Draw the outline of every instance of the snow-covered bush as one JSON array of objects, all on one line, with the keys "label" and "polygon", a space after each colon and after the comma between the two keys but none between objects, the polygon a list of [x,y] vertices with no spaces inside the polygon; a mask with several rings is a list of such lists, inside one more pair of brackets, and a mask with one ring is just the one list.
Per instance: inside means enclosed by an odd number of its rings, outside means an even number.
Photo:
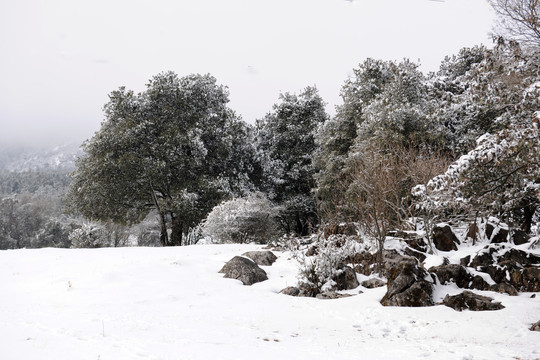
[{"label": "snow-covered bush", "polygon": [[98,223],[84,223],[81,227],[74,230],[68,236],[72,248],[89,248],[112,247],[124,246],[129,245],[129,232],[127,228],[119,224],[109,223],[102,224]]},{"label": "snow-covered bush", "polygon": [[313,245],[317,248],[317,253],[312,256],[307,256],[299,250],[293,252],[294,256],[300,263],[299,283],[299,287],[304,295],[309,296],[314,296],[322,292],[330,290],[334,288],[336,284],[334,280],[341,270],[338,269],[340,264],[346,265],[355,254],[360,252],[365,249],[365,244],[359,242],[357,237],[341,235],[333,235],[326,239],[323,238],[316,241]]},{"label": "snow-covered bush", "polygon": [[69,235],[69,239],[71,243],[71,248],[96,248],[104,246],[103,241],[101,234],[101,229],[95,224],[83,224],[82,227],[76,229],[72,231]]},{"label": "snow-covered bush", "polygon": [[204,221],[201,228],[202,235],[209,237],[215,242],[236,243],[245,243],[249,242],[264,243],[277,239],[280,235],[276,218],[279,213],[279,208],[275,206],[261,193],[255,193],[243,198],[226,201],[215,207]]}]

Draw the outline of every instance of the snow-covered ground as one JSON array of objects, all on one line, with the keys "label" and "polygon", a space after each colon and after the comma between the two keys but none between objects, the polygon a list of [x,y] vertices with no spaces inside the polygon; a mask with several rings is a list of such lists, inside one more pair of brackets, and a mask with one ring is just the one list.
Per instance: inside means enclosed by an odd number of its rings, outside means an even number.
[{"label": "snow-covered ground", "polygon": [[174,248],[116,248],[79,250],[55,249],[0,251],[0,360],[39,359],[87,359],[91,360],[154,359],[476,359],[540,359],[540,333],[527,330],[532,323],[540,320],[540,296],[530,299],[531,293],[513,297],[490,292],[476,292],[493,297],[507,308],[491,312],[457,312],[444,306],[425,308],[400,308],[384,307],[378,304],[386,289],[357,289],[349,292],[363,294],[335,300],[291,297],[277,293],[284,287],[296,284],[297,264],[290,254],[275,252],[280,257],[272,267],[264,267],[270,280],[246,287],[236,280],[225,279],[218,272],[226,261],[235,256],[261,247],[253,245],[206,245]]}]

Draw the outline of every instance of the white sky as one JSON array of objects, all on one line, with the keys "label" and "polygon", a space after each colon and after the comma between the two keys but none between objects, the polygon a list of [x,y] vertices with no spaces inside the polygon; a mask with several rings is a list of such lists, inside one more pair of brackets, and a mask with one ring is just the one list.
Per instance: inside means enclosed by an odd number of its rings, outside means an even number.
[{"label": "white sky", "polygon": [[489,46],[493,14],[485,0],[189,0],[0,0],[0,143],[56,143],[89,138],[103,120],[102,109],[110,92],[123,85],[138,92],[143,90],[149,78],[163,71],[171,70],[182,76],[193,73],[210,73],[230,89],[231,107],[249,123],[264,116],[276,101],[280,92],[297,92],[310,85],[316,85],[332,114],[335,105],[340,103],[339,91],[343,83],[357,65],[368,57],[399,60],[405,57],[421,61],[424,71],[436,70],[444,56],[456,53],[460,48],[484,43]]}]

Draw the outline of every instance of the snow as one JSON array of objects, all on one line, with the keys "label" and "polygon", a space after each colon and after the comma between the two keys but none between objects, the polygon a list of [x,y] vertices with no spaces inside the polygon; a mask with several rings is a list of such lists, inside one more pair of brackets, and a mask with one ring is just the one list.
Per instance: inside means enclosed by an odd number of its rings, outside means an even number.
[{"label": "snow", "polygon": [[[0,358],[4,360],[19,359],[101,359],[274,359],[282,357],[290,359],[533,359],[540,358],[540,333],[527,330],[532,324],[540,319],[540,297],[532,298],[526,293],[516,297],[490,292],[477,292],[503,302],[504,310],[489,312],[458,312],[443,306],[424,308],[382,307],[379,302],[386,290],[359,288],[348,292],[357,295],[335,300],[291,297],[277,293],[283,288],[297,283],[298,264],[289,252],[275,252],[279,258],[273,266],[264,268],[270,280],[246,287],[236,280],[224,279],[218,272],[226,261],[247,251],[261,249],[256,245],[201,245],[188,247],[162,248],[50,249],[0,251],[0,282],[2,286],[0,305]],[[436,288],[437,299],[460,291],[454,285]]]}]

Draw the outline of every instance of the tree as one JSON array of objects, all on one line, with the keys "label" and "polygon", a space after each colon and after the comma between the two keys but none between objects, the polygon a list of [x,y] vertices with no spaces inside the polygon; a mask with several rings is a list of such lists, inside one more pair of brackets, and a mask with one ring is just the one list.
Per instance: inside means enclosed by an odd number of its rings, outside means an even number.
[{"label": "tree", "polygon": [[[374,184],[355,184],[359,181],[374,182],[358,178],[358,174],[373,174],[376,169],[371,169],[371,163],[362,161],[362,157],[369,157],[376,153],[392,158],[398,153],[401,158],[413,161],[409,154],[420,154],[431,158],[430,151],[436,151],[442,139],[440,127],[432,115],[436,103],[430,96],[426,79],[418,69],[418,65],[407,60],[400,62],[374,60],[368,59],[355,70],[355,77],[347,80],[342,90],[344,104],[339,108],[335,118],[325,123],[319,132],[317,139],[321,150],[316,154],[315,163],[319,170],[316,176],[318,206],[322,219],[329,223],[338,223],[344,221],[357,221],[368,213],[359,210],[355,201],[351,200],[349,192],[352,188],[360,186],[370,186]],[[400,187],[393,196],[404,197],[410,190],[409,182],[412,178],[408,176],[399,180]],[[403,172],[412,165],[403,161],[398,164],[403,167]]]},{"label": "tree", "polygon": [[241,193],[247,181],[245,156],[236,156],[247,151],[244,142],[247,131],[246,127],[228,107],[228,92],[226,88],[216,83],[216,79],[209,75],[191,75],[181,78],[172,72],[164,72],[151,79],[145,91],[136,95],[122,87],[109,95],[110,100],[104,107],[105,119],[99,131],[83,145],[84,155],[78,160],[68,195],[70,209],[92,220],[111,221],[119,223],[134,223],[140,221],[153,209],[157,212],[161,230],[160,241],[162,245],[181,245],[183,236],[190,228],[198,224],[221,199],[232,193]]},{"label": "tree", "polygon": [[311,225],[315,225],[317,221],[314,202],[311,192],[315,184],[313,178],[315,171],[312,162],[312,157],[316,150],[315,133],[319,125],[323,123],[327,118],[324,108],[324,103],[316,88],[308,87],[299,96],[287,93],[280,95],[280,102],[273,107],[273,111],[257,122],[257,154],[263,174],[262,191],[267,193],[270,199],[280,205],[283,209],[280,219],[287,232],[295,232],[301,235],[306,235]]},{"label": "tree", "polygon": [[509,36],[511,39],[516,40],[528,47],[532,47],[538,49],[540,46],[540,0],[488,0],[500,18],[498,24],[499,35],[504,36]]}]

